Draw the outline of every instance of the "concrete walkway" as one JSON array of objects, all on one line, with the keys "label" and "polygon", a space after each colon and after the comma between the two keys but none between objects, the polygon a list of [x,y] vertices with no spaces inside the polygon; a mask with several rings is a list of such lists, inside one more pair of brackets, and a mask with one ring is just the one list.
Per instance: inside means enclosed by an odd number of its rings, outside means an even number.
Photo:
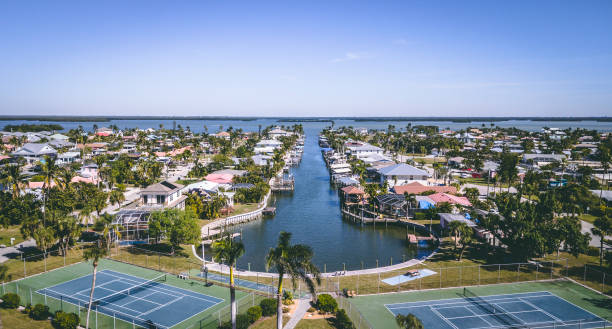
[{"label": "concrete walkway", "polygon": [[[434,250],[427,258],[417,259],[411,259],[411,260],[393,265],[375,268],[371,268],[360,270],[346,271],[342,271],[325,273],[321,273],[321,277],[324,278],[343,276],[363,275],[372,274],[383,273],[409,267],[422,263],[428,258],[436,254]],[[259,272],[253,271],[242,271],[237,269],[233,272],[237,275],[248,276],[256,277],[254,276],[265,277],[278,277],[278,274],[274,273]],[[207,266],[209,270],[219,272],[225,274],[229,274],[229,270],[228,266],[211,262],[207,262],[206,266]],[[195,246],[192,244],[192,249],[193,255],[201,261],[202,261],[201,256],[197,254]]]},{"label": "concrete walkway", "polygon": [[289,321],[282,327],[285,329],[293,329],[305,315],[307,311],[310,306],[310,298],[304,298],[298,300],[298,305],[292,315]]}]

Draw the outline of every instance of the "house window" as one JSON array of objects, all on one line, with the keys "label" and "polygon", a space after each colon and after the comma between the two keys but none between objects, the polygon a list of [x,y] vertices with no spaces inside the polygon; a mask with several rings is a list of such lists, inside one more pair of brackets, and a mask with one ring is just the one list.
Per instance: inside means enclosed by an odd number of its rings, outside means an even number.
[{"label": "house window", "polygon": [[162,204],[165,203],[165,196],[161,195],[158,195],[157,198],[157,200],[156,200],[158,204]]},{"label": "house window", "polygon": [[148,197],[149,196],[145,195],[143,197],[144,204],[147,204],[148,202]]},{"label": "house window", "polygon": [[410,176],[410,180],[414,180],[414,177],[412,176]]}]

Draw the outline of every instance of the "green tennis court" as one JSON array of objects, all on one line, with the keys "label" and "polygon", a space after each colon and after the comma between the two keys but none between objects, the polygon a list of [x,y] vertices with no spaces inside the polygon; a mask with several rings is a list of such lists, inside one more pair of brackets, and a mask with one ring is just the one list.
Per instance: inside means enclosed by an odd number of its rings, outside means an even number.
[{"label": "green tennis court", "polygon": [[[146,327],[169,328],[216,327],[218,321],[217,312],[229,304],[229,290],[225,287],[214,285],[207,288],[201,280],[183,280],[174,275],[111,260],[102,259],[98,267],[98,275],[90,319],[93,328],[123,328]],[[93,268],[91,264],[83,262],[54,270],[3,285],[3,292],[16,292],[21,298],[21,305],[44,303],[49,306],[52,312],[59,310],[78,314],[83,325],[85,322],[89,290],[91,284]],[[237,300],[247,295],[241,291],[236,291]],[[164,312],[148,312],[155,308],[163,309]],[[160,315],[152,318],[154,314]],[[161,282],[160,276],[164,278]]]},{"label": "green tennis court", "polygon": [[462,288],[440,289],[362,296],[351,299],[351,307],[355,307],[372,328],[397,328],[394,317],[398,314],[414,314],[423,322],[426,328],[445,328],[458,329],[526,327],[543,328],[602,328],[612,326],[612,299],[573,282],[565,280],[506,284],[469,287],[467,292]]}]

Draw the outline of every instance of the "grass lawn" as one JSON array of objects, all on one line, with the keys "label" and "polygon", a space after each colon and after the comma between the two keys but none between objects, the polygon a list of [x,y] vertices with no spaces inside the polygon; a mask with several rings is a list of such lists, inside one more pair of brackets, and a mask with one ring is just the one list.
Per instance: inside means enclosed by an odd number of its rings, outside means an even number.
[{"label": "grass lawn", "polygon": [[597,218],[598,217],[588,214],[583,214],[578,216],[580,220],[582,220],[588,222],[592,224]]},{"label": "grass lawn", "polygon": [[15,309],[6,309],[0,308],[0,321],[4,329],[5,328],[11,328],[34,329],[52,329],[51,321],[47,320],[37,321],[32,319],[27,315]]},{"label": "grass lawn", "polygon": [[303,319],[297,324],[296,329],[331,329],[335,328],[330,322],[328,319]]},{"label": "grass lawn", "polygon": [[[275,329],[276,327],[276,316],[273,316],[269,317],[261,318],[250,326],[249,329]],[[283,319],[283,324],[286,324],[289,320],[290,319],[288,316],[284,316]]]},{"label": "grass lawn", "polygon": [[246,213],[256,210],[259,206],[259,204],[257,203],[253,203],[239,204],[237,203],[233,205],[234,211],[229,215],[231,216]]},{"label": "grass lawn", "polygon": [[20,227],[18,226],[10,226],[9,228],[3,229],[5,228],[0,229],[0,244],[3,244],[7,246],[11,246],[11,243],[10,238],[15,238],[14,244],[18,244],[24,241],[20,231]]}]

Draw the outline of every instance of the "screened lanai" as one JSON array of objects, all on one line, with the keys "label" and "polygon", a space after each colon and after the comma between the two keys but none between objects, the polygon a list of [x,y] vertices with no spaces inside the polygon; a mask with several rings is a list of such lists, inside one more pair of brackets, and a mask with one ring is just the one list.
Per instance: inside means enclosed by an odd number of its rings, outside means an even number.
[{"label": "screened lanai", "polygon": [[147,210],[131,209],[127,210],[122,210],[117,213],[112,223],[113,225],[117,225],[121,227],[120,232],[119,239],[117,239],[117,235],[113,233],[114,239],[118,240],[120,244],[134,244],[149,243],[149,235],[148,228],[151,212]]}]

